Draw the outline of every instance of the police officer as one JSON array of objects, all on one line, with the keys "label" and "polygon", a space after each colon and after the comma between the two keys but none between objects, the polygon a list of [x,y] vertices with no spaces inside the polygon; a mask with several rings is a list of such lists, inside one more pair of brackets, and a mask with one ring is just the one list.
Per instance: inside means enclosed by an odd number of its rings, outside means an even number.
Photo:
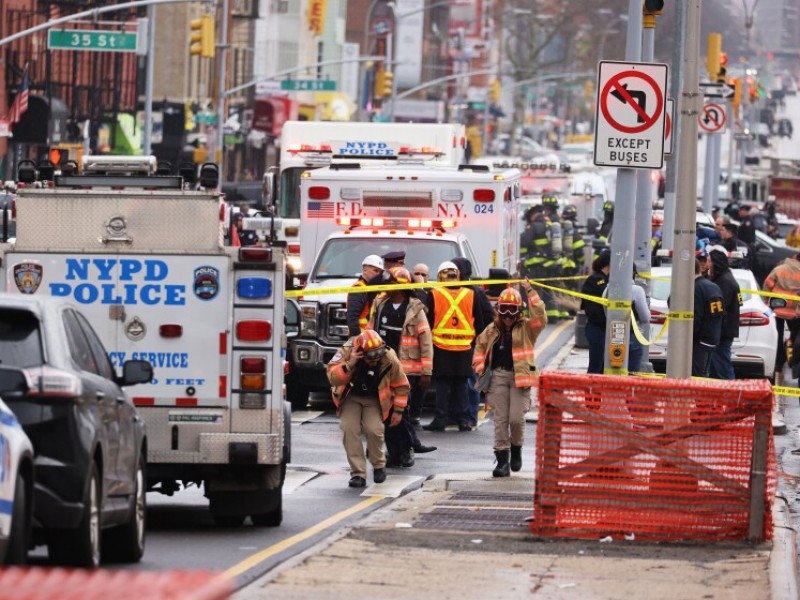
[{"label": "police officer", "polygon": [[[531,280],[546,278],[550,276],[545,264],[551,264],[551,239],[550,222],[545,215],[543,205],[539,204],[530,207],[526,212],[525,217],[528,224],[521,235],[520,244],[520,252],[523,265],[523,274]],[[546,305],[548,318],[556,320],[559,315],[551,292],[548,288],[537,287],[537,292]],[[536,288],[536,282],[532,281],[533,284]]]}]

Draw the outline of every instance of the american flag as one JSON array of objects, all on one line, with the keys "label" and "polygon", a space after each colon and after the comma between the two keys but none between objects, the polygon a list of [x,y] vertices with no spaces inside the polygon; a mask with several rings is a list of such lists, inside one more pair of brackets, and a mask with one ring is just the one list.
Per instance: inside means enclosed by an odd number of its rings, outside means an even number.
[{"label": "american flag", "polygon": [[22,116],[28,109],[29,88],[28,65],[26,64],[23,75],[23,79],[9,112],[9,117],[11,124],[19,122]]},{"label": "american flag", "polygon": [[334,202],[322,202],[310,201],[308,204],[308,209],[307,216],[310,218],[334,218]]}]

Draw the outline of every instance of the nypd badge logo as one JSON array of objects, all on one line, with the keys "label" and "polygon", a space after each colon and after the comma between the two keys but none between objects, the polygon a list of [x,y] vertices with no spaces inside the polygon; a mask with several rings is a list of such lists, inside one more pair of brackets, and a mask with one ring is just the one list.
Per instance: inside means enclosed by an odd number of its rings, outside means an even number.
[{"label": "nypd badge logo", "polygon": [[23,294],[34,294],[38,289],[42,280],[43,269],[40,264],[32,263],[20,263],[14,266],[13,271],[14,281],[18,290]]},{"label": "nypd badge logo", "polygon": [[206,301],[210,300],[217,296],[219,289],[219,272],[216,268],[209,266],[202,266],[194,270],[194,293],[200,299]]}]

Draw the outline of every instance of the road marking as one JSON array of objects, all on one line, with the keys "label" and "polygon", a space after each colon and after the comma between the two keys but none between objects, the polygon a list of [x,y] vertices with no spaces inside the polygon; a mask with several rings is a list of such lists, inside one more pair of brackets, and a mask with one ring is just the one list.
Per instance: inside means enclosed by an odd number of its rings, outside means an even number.
[{"label": "road marking", "polygon": [[572,320],[566,320],[559,324],[547,337],[542,343],[535,346],[537,353],[542,351],[555,341],[556,341],[560,333],[569,326],[575,322]]},{"label": "road marking", "polygon": [[305,540],[374,504],[385,499],[387,496],[372,496],[338,513],[303,531],[262,550],[224,571],[222,575],[233,578],[238,576],[275,555]]}]

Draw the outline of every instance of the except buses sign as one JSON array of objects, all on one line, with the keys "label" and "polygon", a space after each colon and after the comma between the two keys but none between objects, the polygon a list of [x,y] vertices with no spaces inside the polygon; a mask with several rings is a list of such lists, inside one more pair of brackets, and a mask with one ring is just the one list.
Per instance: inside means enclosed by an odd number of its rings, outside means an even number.
[{"label": "except buses sign", "polygon": [[666,64],[642,63],[625,63],[610,61],[601,61],[599,69],[597,91],[597,110],[594,161],[596,165],[603,166],[637,168],[659,168],[663,167],[665,127],[665,93],[667,78],[667,68]]}]

